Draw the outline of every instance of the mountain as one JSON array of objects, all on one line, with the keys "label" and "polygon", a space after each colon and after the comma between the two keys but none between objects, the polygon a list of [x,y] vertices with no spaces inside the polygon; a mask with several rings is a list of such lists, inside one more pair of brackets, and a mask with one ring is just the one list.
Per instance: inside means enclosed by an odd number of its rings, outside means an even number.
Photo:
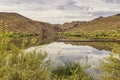
[{"label": "mountain", "polygon": [[61,25],[59,25],[59,27],[61,30],[62,31],[67,31],[79,26],[80,25],[82,25],[86,23],[85,21],[72,21],[74,22],[67,23],[67,22]]},{"label": "mountain", "polygon": [[120,40],[120,14],[116,14],[116,15],[106,17],[102,17],[102,16],[97,18],[90,21],[84,22],[86,21],[75,21],[68,23],[63,24],[59,26],[61,29],[60,34],[59,32],[60,38],[67,39],[87,39],[91,40],[89,39],[100,40]]},{"label": "mountain", "polygon": [[25,32],[33,34],[36,34],[40,36],[38,37],[42,40],[48,40],[46,39],[55,40],[57,37],[57,33],[56,26],[55,26],[51,24],[37,21],[27,18],[17,13],[12,13],[0,12],[0,16],[1,24],[4,24],[2,25],[7,26],[7,29],[11,31],[17,33],[15,32],[20,33],[24,33],[22,32],[26,33]]},{"label": "mountain", "polygon": [[[69,23],[61,24],[63,25],[58,24],[54,24],[53,26],[53,24],[37,21],[27,18],[17,13],[12,13],[0,12],[0,18],[1,24],[7,27],[7,29],[15,33],[27,33],[25,32],[32,34],[36,34],[40,36],[36,36],[39,38],[39,41],[52,41],[58,39],[58,32],[65,32],[68,37],[72,35],[72,36],[76,36],[78,37],[83,36],[83,37],[85,36],[87,37],[92,36],[93,38],[93,35],[96,36],[100,36],[101,38],[101,32],[105,32],[109,32],[111,36],[112,34],[114,39],[115,36],[120,37],[118,33],[118,35],[114,35],[113,32],[116,31],[120,32],[120,14],[112,15],[114,16],[104,17],[99,17],[90,21],[74,21]],[[100,33],[90,35],[88,35],[95,32],[100,32]],[[104,33],[102,35],[103,37],[107,35],[107,33],[104,34],[106,35],[103,35]],[[109,36],[108,34],[107,38]],[[64,33],[63,34],[64,36]],[[84,32],[84,35],[83,34]]]},{"label": "mountain", "polygon": [[86,22],[76,21],[70,23],[66,23],[62,25],[60,25],[60,28],[64,31],[79,32],[87,32],[102,31],[106,31],[111,30],[112,31],[120,29],[120,14],[116,14],[118,15],[115,15],[107,17],[99,17],[91,21]]}]

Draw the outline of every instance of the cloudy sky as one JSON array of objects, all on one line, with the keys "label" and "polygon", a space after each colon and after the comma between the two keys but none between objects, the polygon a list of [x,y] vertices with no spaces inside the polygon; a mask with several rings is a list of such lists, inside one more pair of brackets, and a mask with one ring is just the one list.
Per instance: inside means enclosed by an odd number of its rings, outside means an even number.
[{"label": "cloudy sky", "polygon": [[83,21],[83,20],[87,21],[95,18],[99,16],[109,16],[111,15],[120,13],[120,0],[0,0],[0,12],[16,12],[21,14],[32,19],[41,21],[45,22],[49,22],[54,24],[58,23],[62,23],[74,21],[79,21],[77,20]]}]

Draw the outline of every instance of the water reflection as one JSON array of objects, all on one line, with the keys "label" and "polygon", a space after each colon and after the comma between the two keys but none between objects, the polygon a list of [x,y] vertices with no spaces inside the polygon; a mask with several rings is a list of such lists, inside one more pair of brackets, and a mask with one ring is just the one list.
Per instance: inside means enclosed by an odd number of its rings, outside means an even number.
[{"label": "water reflection", "polygon": [[79,45],[87,45],[91,46],[100,50],[104,50],[111,51],[116,48],[119,47],[120,47],[120,42],[66,42],[66,44]]},{"label": "water reflection", "polygon": [[49,58],[51,58],[51,61],[54,63],[59,63],[59,65],[64,65],[63,61],[64,62],[69,62],[76,61],[80,61],[81,63],[85,63],[86,60],[89,60],[87,61],[91,66],[95,65],[93,66],[97,65],[95,66],[99,65],[99,60],[100,60],[104,57],[109,55],[109,51],[103,50],[99,50],[91,46],[85,45],[86,46],[81,45],[77,46],[79,45],[66,44],[62,42],[55,42],[57,43],[53,43],[46,45],[43,46],[37,50],[39,53],[39,50],[43,50],[48,52],[49,54]]},{"label": "water reflection", "polygon": [[95,78],[97,78],[96,76],[100,74],[100,70],[99,67],[101,64],[101,60],[104,60],[104,57],[108,57],[110,52],[113,51],[115,51],[115,53],[119,53],[120,49],[119,51],[120,43],[110,42],[81,42],[75,43],[77,42],[73,43],[74,42],[70,43],[56,42],[55,42],[53,43],[52,43],[45,45],[34,47],[29,48],[25,51],[30,51],[35,50],[39,53],[41,51],[47,51],[49,53],[45,60],[49,60],[50,59],[52,67],[60,66],[64,66],[66,64],[64,63],[78,62],[82,65],[86,65],[87,64],[91,66],[85,71],[90,75],[92,75],[95,80],[98,80]]},{"label": "water reflection", "polygon": [[91,46],[87,45],[75,45],[67,43],[68,44],[61,42],[56,42],[52,43],[49,43],[51,44],[35,47],[33,47],[26,50],[28,51],[37,49],[36,50],[39,54],[39,51],[47,51],[49,53],[46,59],[46,60],[50,59],[51,61],[52,66],[54,67],[63,65],[64,67],[65,63],[76,62],[78,62],[83,65],[89,64],[91,67],[87,69],[87,73],[92,74],[90,75],[95,75],[95,77],[98,73],[99,75],[99,70],[100,60],[101,60],[105,57],[109,56],[110,51],[109,51],[102,49],[100,50]]}]

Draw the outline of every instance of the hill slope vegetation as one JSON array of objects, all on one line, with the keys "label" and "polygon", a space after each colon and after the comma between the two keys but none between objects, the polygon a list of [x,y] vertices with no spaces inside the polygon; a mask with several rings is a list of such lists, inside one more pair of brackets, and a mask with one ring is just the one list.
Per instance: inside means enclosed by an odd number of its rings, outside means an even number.
[{"label": "hill slope vegetation", "polygon": [[51,40],[55,40],[57,38],[57,34],[56,27],[54,25],[47,23],[36,21],[25,17],[17,13],[10,13],[0,12],[0,16],[1,24],[5,26],[6,26],[7,29],[15,33],[16,34],[20,34],[24,33],[26,34],[37,35],[39,36],[39,40],[47,40],[47,39]]},{"label": "hill slope vegetation", "polygon": [[107,17],[99,17],[91,21],[86,22],[82,22],[78,21],[76,22],[66,23],[60,26],[60,27],[64,33],[61,34],[65,36],[63,37],[67,36],[65,37],[77,37],[92,38],[118,38],[116,39],[120,38],[120,14],[116,14],[118,15],[115,15]]}]

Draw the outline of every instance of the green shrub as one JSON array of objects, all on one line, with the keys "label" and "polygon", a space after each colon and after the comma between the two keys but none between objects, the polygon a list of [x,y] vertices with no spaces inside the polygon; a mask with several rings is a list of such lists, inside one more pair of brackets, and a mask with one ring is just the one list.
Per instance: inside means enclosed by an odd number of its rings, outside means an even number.
[{"label": "green shrub", "polygon": [[[8,36],[14,34],[6,29],[3,29],[4,25],[0,25],[0,80],[91,80],[91,77],[86,74],[84,70],[81,66],[77,64],[73,64],[65,65],[65,67],[59,67],[56,69],[52,70],[50,65],[49,60],[45,62],[44,61],[44,60],[48,53],[40,51],[39,53],[36,53],[36,51],[34,51],[27,53],[24,52],[25,47],[25,43],[28,41],[25,39],[24,38],[21,42],[20,47],[15,46],[14,43],[12,43],[10,42],[12,38]],[[35,40],[36,39],[32,39],[30,44],[34,42]]]},{"label": "green shrub", "polygon": [[24,38],[21,44],[20,43],[21,47],[18,47],[14,45],[14,44],[10,42],[11,40],[11,38],[7,35],[12,35],[11,32],[5,29],[3,29],[4,25],[0,25],[0,80],[48,80],[50,73],[48,63],[43,63],[44,58],[47,56],[44,52],[39,52],[41,53],[37,54],[34,52],[29,53],[25,54],[24,51],[25,47],[24,47],[26,42],[26,38],[25,40]]},{"label": "green shrub", "polygon": [[64,66],[59,66],[52,71],[52,80],[91,80],[92,78],[92,77],[87,75],[85,71],[85,68],[81,67],[78,63],[73,63],[75,62],[71,63],[68,64],[67,62]]},{"label": "green shrub", "polygon": [[48,80],[50,75],[50,67],[49,67],[47,62],[45,63],[43,63],[43,61],[46,56],[45,54],[43,55],[42,53],[44,52],[39,52],[41,53],[37,54],[35,52],[24,54],[22,53],[18,55],[19,54],[12,54],[7,56],[2,63],[0,67],[0,80]]},{"label": "green shrub", "polygon": [[107,39],[119,39],[120,38],[120,34],[119,30],[115,30],[117,31],[98,31],[89,33],[87,32],[65,32],[61,33],[61,35],[59,36],[64,37],[70,38],[68,37],[74,37],[74,40],[76,38],[77,39],[81,38],[82,39],[97,39],[95,38],[100,39],[104,39],[102,38]]},{"label": "green shrub", "polygon": [[102,62],[102,66],[101,67],[102,73],[100,77],[101,80],[120,80],[120,45],[116,46],[117,47],[113,50],[113,54],[112,52],[111,54],[108,58],[104,59],[106,60]]}]

